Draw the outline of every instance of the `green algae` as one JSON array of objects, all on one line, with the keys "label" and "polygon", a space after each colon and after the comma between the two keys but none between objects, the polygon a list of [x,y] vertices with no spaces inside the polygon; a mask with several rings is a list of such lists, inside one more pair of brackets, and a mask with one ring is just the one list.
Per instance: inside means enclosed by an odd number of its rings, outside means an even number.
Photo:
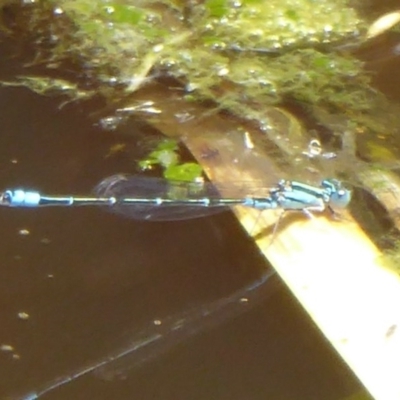
[{"label": "green algae", "polygon": [[[182,88],[180,97],[188,103],[210,101],[214,110],[225,110],[244,120],[254,121],[261,127],[274,124],[268,113],[271,108],[282,108],[288,102],[293,102],[310,113],[315,120],[326,127],[335,119],[335,132],[353,127],[354,135],[359,131],[368,132],[369,149],[373,149],[376,134],[391,136],[397,131],[400,122],[399,115],[380,92],[372,87],[370,74],[364,70],[364,65],[346,48],[364,43],[368,25],[354,8],[346,0],[272,0],[267,2],[256,0],[209,0],[198,2],[141,0],[134,3],[126,0],[48,0],[23,2],[9,0],[1,2],[1,25],[5,40],[11,40],[30,49],[22,63],[26,68],[26,77],[15,78],[15,84],[26,86],[40,94],[59,93],[69,97],[71,101],[88,99],[93,96],[102,96],[109,110],[129,108],[137,93],[145,91],[159,78],[166,77]],[[162,114],[163,104],[156,104]]]},{"label": "green algae", "polygon": [[[212,96],[213,100],[219,100],[211,89],[228,81],[243,86],[251,98],[265,97],[265,93],[272,92],[277,88],[289,88],[288,83],[298,78],[298,68],[313,67],[306,59],[301,66],[301,54],[293,55],[292,60],[272,60],[262,54],[248,54],[247,49],[257,48],[267,52],[286,49],[281,56],[290,57],[287,49],[309,45],[333,43],[357,35],[362,25],[354,10],[345,6],[345,2],[308,1],[241,1],[209,0],[203,4],[195,5],[188,11],[173,2],[140,1],[134,6],[128,1],[45,0],[20,7],[13,12],[38,49],[40,61],[48,65],[68,59],[78,66],[91,71],[97,84],[119,83],[127,93],[135,91],[148,81],[152,71],[162,68],[181,81],[200,98]],[[329,62],[325,61],[325,66],[315,61],[314,78],[322,80],[328,70],[334,72],[336,67],[326,68]],[[44,51],[41,41],[48,39],[52,35],[53,44]],[[347,61],[350,75],[358,67]],[[329,81],[332,74],[324,78]],[[118,95],[110,92],[109,97]],[[236,97],[232,90],[231,96]]]}]

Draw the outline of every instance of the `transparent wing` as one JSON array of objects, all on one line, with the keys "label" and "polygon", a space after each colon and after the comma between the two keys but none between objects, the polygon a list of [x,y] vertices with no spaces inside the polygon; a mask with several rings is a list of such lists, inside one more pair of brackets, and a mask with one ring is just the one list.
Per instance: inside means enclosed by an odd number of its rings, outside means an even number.
[{"label": "transparent wing", "polygon": [[[98,196],[111,197],[115,197],[119,200],[126,198],[143,198],[147,199],[168,198],[179,200],[201,198],[219,198],[220,196],[216,188],[211,183],[171,182],[161,178],[154,178],[120,174],[106,178],[98,184],[94,191]],[[202,217],[215,214],[229,209],[228,207],[222,206],[206,207],[186,205],[160,204],[136,204],[132,205],[122,204],[119,202],[110,208],[111,211],[126,217],[140,220],[163,221],[185,220]]]},{"label": "transparent wing", "polygon": [[[164,198],[180,200],[201,199],[221,199],[222,197],[218,189],[212,184],[208,182],[199,182],[170,181],[160,178],[154,178],[120,174],[106,178],[98,184],[94,191],[98,196],[115,197],[119,200],[126,198],[142,198],[149,199]],[[193,205],[189,203],[176,205],[170,203],[166,204],[123,204],[119,201],[109,209],[126,217],[140,220],[163,221],[185,220],[207,216],[229,210],[228,206],[221,204],[214,204],[207,206]],[[228,197],[238,199],[254,194],[265,196],[269,196],[269,189],[250,187],[241,183],[230,184],[225,182],[222,186],[218,185],[224,198]]]}]

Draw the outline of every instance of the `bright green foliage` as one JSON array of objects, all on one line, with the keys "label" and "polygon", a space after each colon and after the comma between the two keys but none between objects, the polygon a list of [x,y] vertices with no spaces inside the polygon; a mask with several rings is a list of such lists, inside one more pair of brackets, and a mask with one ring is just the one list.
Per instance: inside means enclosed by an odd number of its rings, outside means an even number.
[{"label": "bright green foliage", "polygon": [[203,171],[200,165],[195,163],[184,163],[182,164],[169,166],[164,172],[164,177],[169,180],[192,181],[194,181],[202,175]]},{"label": "bright green foliage", "polygon": [[155,150],[151,151],[147,157],[139,162],[139,166],[144,170],[159,166],[164,170],[163,176],[170,180],[193,181],[200,177],[203,172],[202,168],[198,164],[189,162],[187,163],[181,163],[179,152],[179,147],[177,142],[173,140],[162,140],[157,146]]},{"label": "bright green foliage", "polygon": [[153,167],[158,165],[164,168],[167,168],[178,163],[179,159],[178,153],[178,145],[176,141],[172,140],[162,140],[158,145],[156,149],[150,152],[150,153],[146,158],[139,162],[139,166],[143,169],[150,169]]}]

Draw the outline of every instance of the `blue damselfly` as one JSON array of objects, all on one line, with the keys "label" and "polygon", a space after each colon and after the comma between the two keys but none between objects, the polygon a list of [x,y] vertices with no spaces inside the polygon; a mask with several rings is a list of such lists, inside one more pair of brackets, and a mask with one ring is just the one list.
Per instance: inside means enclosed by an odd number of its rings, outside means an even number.
[{"label": "blue damselfly", "polygon": [[307,213],[315,211],[320,212],[327,208],[338,209],[346,207],[351,200],[351,191],[343,187],[342,183],[335,179],[323,179],[318,186],[314,186],[295,181],[281,180],[274,186],[263,190],[263,195],[256,194],[258,188],[252,188],[250,193],[238,196],[223,197],[213,184],[205,182],[194,182],[172,181],[161,179],[119,174],[104,179],[95,189],[96,196],[86,196],[60,195],[50,196],[34,191],[28,191],[21,189],[7,189],[0,195],[0,205],[12,207],[77,206],[105,206],[111,210],[126,217],[142,220],[169,221],[196,218],[214,214],[226,210],[231,206],[240,205],[260,210],[299,210]]}]

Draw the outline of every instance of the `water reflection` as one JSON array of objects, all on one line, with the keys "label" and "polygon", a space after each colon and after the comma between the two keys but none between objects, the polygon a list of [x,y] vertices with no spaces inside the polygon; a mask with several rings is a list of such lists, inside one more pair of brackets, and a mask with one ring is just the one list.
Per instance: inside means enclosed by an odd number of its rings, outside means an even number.
[{"label": "water reflection", "polygon": [[249,307],[253,307],[259,303],[266,300],[277,290],[279,281],[272,269],[256,282],[245,287],[226,297],[193,309],[189,309],[179,314],[160,319],[153,320],[150,325],[132,336],[127,345],[104,358],[74,372],[59,378],[40,389],[20,398],[24,400],[37,399],[83,377],[88,374],[95,373],[108,380],[126,376],[126,372],[156,357],[165,352],[182,341],[220,324],[247,311]]}]

